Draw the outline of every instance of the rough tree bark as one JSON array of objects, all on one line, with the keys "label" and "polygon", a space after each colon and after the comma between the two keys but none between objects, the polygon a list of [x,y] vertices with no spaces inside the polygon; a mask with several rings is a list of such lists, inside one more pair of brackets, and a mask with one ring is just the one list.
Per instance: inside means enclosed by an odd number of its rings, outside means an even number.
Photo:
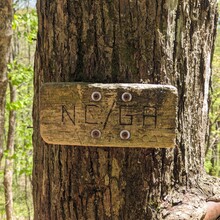
[{"label": "rough tree bark", "polygon": [[0,60],[0,163],[3,155],[4,130],[5,116],[5,114],[4,116],[5,110],[5,100],[7,85],[7,73],[6,75],[7,69],[7,64],[9,59],[10,49],[11,40],[12,34],[12,30],[11,26],[12,22],[12,0],[1,0],[0,5],[0,55],[1,59]]},{"label": "rough tree bark", "polygon": [[[71,0],[38,0],[37,7],[39,18],[39,28],[35,66],[35,72],[34,123],[34,165],[33,176],[35,219],[138,219],[201,219],[205,214],[207,205],[205,201],[209,196],[213,196],[215,192],[208,177],[203,172],[205,142],[208,129],[208,98],[211,73],[211,61],[217,21],[217,4],[215,0],[173,0],[137,0],[133,1],[117,0],[112,1],[102,0],[85,1]],[[170,84],[177,87],[179,96],[176,145],[175,149],[128,149],[77,147],[50,145],[43,142],[39,132],[39,89],[44,82],[70,82],[72,81],[107,82],[143,82],[157,84]],[[214,184],[219,184],[217,179]]]}]

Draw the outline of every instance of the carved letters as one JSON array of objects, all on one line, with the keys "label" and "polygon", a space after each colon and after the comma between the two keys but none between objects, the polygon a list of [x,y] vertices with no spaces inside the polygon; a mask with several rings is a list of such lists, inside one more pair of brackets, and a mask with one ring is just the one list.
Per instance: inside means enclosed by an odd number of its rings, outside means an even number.
[{"label": "carved letters", "polygon": [[[83,118],[84,123],[87,124],[94,124],[92,125],[100,124],[104,124],[103,130],[106,126],[110,117],[113,112],[113,110],[116,115],[118,115],[118,120],[114,121],[116,125],[131,125],[138,126],[142,125],[142,127],[151,127],[156,128],[157,122],[157,114],[156,107],[142,106],[142,105],[138,107],[133,105],[117,105],[116,103],[117,108],[111,108],[107,115],[104,115],[103,120],[104,121],[100,121],[100,117],[98,117],[98,113],[101,113],[102,111],[103,106],[95,104],[85,104],[83,109],[83,113],[82,111],[77,112],[76,110],[76,106],[77,105],[73,104],[70,110],[66,105],[62,105],[61,108],[61,120],[64,125],[66,120],[67,120],[71,121],[74,126],[76,125],[77,127],[77,118]],[[139,111],[136,110],[138,109]]]}]

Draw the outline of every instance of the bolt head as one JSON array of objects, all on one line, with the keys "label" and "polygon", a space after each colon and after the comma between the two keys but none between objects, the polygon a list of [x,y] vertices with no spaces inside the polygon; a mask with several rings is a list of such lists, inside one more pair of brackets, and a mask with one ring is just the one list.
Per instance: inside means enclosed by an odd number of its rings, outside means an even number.
[{"label": "bolt head", "polygon": [[125,92],[121,95],[123,96],[121,97],[124,102],[128,102],[132,100],[132,96],[131,93],[127,92]]},{"label": "bolt head", "polygon": [[127,130],[122,130],[120,133],[120,137],[122,140],[126,140],[130,139],[130,135],[131,136],[129,131]]},{"label": "bolt head", "polygon": [[101,93],[97,91],[96,91],[92,93],[91,98],[93,101],[100,101],[102,97]]},{"label": "bolt head", "polygon": [[92,138],[96,138],[97,139],[101,137],[101,131],[97,129],[95,129],[91,131],[91,136]]}]

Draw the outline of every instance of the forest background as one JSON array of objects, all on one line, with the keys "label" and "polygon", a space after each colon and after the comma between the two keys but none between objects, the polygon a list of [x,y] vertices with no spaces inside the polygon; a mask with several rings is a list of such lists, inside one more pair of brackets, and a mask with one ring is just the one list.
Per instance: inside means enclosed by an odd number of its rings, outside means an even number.
[{"label": "forest background", "polygon": [[[4,155],[0,163],[0,219],[6,219],[6,210],[7,198],[5,198],[5,191],[10,189],[13,196],[13,213],[14,219],[33,219],[32,184],[33,149],[32,142],[32,113],[33,91],[33,80],[34,56],[37,33],[37,15],[35,6],[36,0],[15,0],[13,5],[14,9],[13,30],[13,37],[10,62],[8,65],[8,85],[5,121],[5,132]],[[214,176],[220,176],[220,19],[218,25],[218,32],[215,45],[215,51],[213,59],[212,78],[212,86],[210,92],[210,133],[207,139],[205,167],[207,173]],[[9,168],[13,175],[12,187],[7,189],[4,183],[6,177],[5,173]],[[10,120],[9,114],[14,112],[15,118],[15,133],[11,134],[8,129]],[[9,138],[14,138],[14,142],[13,151],[7,151],[7,143]],[[10,160],[11,167],[7,167]],[[12,90],[15,96],[12,99]]]}]

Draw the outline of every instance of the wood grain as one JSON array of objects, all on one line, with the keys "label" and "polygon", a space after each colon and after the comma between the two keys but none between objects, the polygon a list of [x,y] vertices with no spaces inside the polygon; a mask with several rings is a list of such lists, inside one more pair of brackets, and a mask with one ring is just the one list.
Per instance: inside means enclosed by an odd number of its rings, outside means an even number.
[{"label": "wood grain", "polygon": [[103,147],[101,146],[118,147],[132,147],[155,148],[161,148],[174,147],[176,120],[177,92],[175,87],[171,86],[147,84],[100,84],[78,83],[47,83],[42,86],[40,94],[40,127],[41,135],[45,142],[52,144]]}]

